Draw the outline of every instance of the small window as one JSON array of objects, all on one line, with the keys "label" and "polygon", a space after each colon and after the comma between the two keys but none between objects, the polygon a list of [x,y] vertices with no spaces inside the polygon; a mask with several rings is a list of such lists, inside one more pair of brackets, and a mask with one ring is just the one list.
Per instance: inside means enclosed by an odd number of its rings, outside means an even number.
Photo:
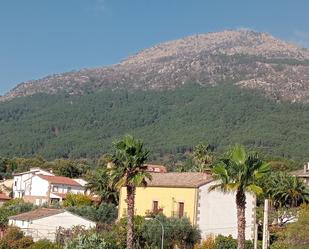
[{"label": "small window", "polygon": [[154,213],[158,212],[158,207],[159,209],[158,205],[158,201],[153,201],[153,208],[152,209]]},{"label": "small window", "polygon": [[58,186],[53,186],[52,191],[53,192],[58,192]]},{"label": "small window", "polygon": [[71,191],[71,187],[68,187],[67,190],[67,192],[70,192]]},{"label": "small window", "polygon": [[184,202],[179,202],[178,205],[178,217],[181,218],[184,216]]},{"label": "small window", "polygon": [[17,181],[15,181],[14,184],[15,188],[17,185]]}]

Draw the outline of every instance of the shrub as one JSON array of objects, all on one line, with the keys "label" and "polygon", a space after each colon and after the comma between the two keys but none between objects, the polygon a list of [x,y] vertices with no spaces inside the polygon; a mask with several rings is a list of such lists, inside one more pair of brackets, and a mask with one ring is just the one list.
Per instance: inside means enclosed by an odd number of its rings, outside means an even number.
[{"label": "shrub", "polygon": [[[237,240],[235,239],[230,235],[231,236],[226,236],[218,235],[215,240],[215,249],[237,249]],[[246,249],[253,249],[253,243],[250,241],[246,241],[245,248]]]},{"label": "shrub", "polygon": [[204,240],[203,240],[201,244],[199,244],[195,245],[194,249],[216,249],[215,244],[215,240],[213,236],[209,236]]},{"label": "shrub", "polygon": [[85,206],[93,204],[90,197],[83,194],[80,194],[68,193],[64,202],[63,203],[64,206],[67,207],[75,206],[79,207],[80,206]]},{"label": "shrub", "polygon": [[1,249],[20,249],[27,248],[33,244],[33,241],[31,237],[27,236],[25,238],[24,234],[19,228],[15,227],[9,227],[6,231],[1,241],[0,246]]},{"label": "shrub", "polygon": [[105,223],[109,224],[113,223],[116,219],[118,214],[117,209],[115,205],[110,203],[102,203],[99,207],[93,206],[79,206],[68,207],[67,210],[71,212],[86,218],[90,220],[95,221],[101,223]]},{"label": "shrub", "polygon": [[53,243],[48,240],[44,239],[45,240],[40,240],[36,242],[29,247],[29,249],[61,249],[61,246],[57,244]]},{"label": "shrub", "polygon": [[106,242],[105,241],[101,236],[95,233],[89,234],[81,234],[76,237],[65,245],[64,249],[94,249],[92,248],[99,249],[111,249],[115,248],[110,244]]}]

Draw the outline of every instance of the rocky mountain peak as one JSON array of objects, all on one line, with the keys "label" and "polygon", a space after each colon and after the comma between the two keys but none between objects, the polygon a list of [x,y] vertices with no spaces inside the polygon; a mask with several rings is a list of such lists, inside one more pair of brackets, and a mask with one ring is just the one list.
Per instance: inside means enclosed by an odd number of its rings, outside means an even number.
[{"label": "rocky mountain peak", "polygon": [[0,101],[10,100],[16,97],[32,95],[38,93],[56,94],[63,92],[70,94],[80,94],[110,88],[114,89],[119,88],[151,90],[157,90],[172,89],[187,82],[195,82],[202,85],[225,83],[231,83],[243,87],[256,89],[273,98],[294,101],[309,102],[309,50],[275,38],[269,34],[246,30],[226,30],[226,31],[203,34],[198,34],[186,37],[182,39],[161,43],[129,57],[118,64],[106,67],[91,69],[84,69],[80,71],[49,76],[42,79],[23,83],[19,85],[4,96],[0,97]]}]

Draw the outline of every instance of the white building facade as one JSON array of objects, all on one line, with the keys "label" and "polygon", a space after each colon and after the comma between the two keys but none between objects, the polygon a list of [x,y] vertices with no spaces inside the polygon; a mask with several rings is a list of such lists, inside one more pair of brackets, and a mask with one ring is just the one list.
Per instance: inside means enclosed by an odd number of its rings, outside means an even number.
[{"label": "white building facade", "polygon": [[[210,186],[214,185],[215,181],[210,183],[206,184],[199,187],[198,200],[197,225],[201,231],[202,238],[205,238],[210,235],[219,235],[219,234],[227,236],[232,235],[232,237],[237,238],[237,218],[236,193],[225,193],[219,190],[215,190],[209,191]],[[246,219],[246,228],[245,232],[247,240],[253,240],[255,235],[256,217],[256,200],[255,196],[249,193],[246,193],[246,211],[245,215]]]},{"label": "white building facade", "polygon": [[24,232],[26,236],[30,236],[33,237],[33,240],[36,241],[43,239],[47,239],[55,243],[57,231],[59,228],[70,229],[76,226],[81,226],[85,229],[95,228],[96,223],[62,209],[50,209],[44,208],[40,209],[10,217],[9,218],[9,225],[16,226],[20,228]]},{"label": "white building facade", "polygon": [[13,186],[14,198],[22,198],[26,201],[37,205],[41,205],[45,203],[49,203],[62,202],[65,198],[68,193],[81,194],[85,194],[85,184],[78,183],[82,180],[76,181],[68,177],[56,176],[49,172],[39,169],[32,169],[30,171],[14,175],[14,184]]},{"label": "white building facade", "polygon": [[55,175],[50,172],[43,170],[39,168],[31,168],[29,171],[20,173],[13,174],[14,178],[13,179],[13,197],[16,198],[22,198],[25,194],[26,190],[29,190],[31,187],[31,181],[29,181],[34,175],[39,174],[44,175],[48,175],[52,176]]}]

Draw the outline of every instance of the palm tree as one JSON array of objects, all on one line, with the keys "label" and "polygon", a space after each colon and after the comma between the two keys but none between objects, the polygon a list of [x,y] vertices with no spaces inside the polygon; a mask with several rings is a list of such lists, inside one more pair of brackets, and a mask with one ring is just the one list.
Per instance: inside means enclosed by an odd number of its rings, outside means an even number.
[{"label": "palm tree", "polygon": [[219,189],[225,192],[236,192],[236,196],[238,237],[238,249],[244,249],[245,243],[245,232],[246,222],[245,218],[246,198],[246,191],[258,194],[263,192],[262,188],[257,185],[257,179],[263,176],[267,172],[269,171],[269,166],[261,161],[256,154],[247,154],[245,148],[239,145],[235,145],[228,153],[226,157],[222,159],[218,165],[214,166],[212,171],[214,179],[219,181],[217,184],[212,186],[209,190]]},{"label": "palm tree", "polygon": [[289,175],[284,172],[278,172],[280,173],[275,173],[270,177],[270,181],[267,181],[267,192],[270,198],[274,203],[276,208],[283,207],[288,207],[292,208],[297,206],[302,203],[309,201],[309,189],[303,181],[294,176]]},{"label": "palm tree", "polygon": [[103,168],[96,171],[93,171],[89,172],[87,178],[88,182],[86,186],[86,188],[90,190],[91,192],[96,194],[100,197],[100,201],[103,202],[112,203],[116,205],[118,204],[118,192],[115,186],[114,182],[111,181],[111,177],[110,173],[111,173],[107,168]]},{"label": "palm tree", "polygon": [[214,160],[214,156],[212,151],[212,147],[208,144],[199,143],[194,149],[193,152],[193,156],[192,158],[195,164],[195,171],[202,172],[209,170]]},{"label": "palm tree", "polygon": [[112,171],[113,179],[116,179],[116,186],[119,188],[126,187],[127,193],[127,249],[133,249],[134,241],[134,226],[133,222],[134,214],[135,196],[136,186],[146,186],[147,180],[151,180],[151,175],[145,171],[146,167],[144,164],[147,159],[148,159],[149,151],[144,149],[143,143],[140,141],[135,139],[131,136],[127,135],[121,141],[114,143],[115,152],[112,156],[112,160],[113,164]]}]

